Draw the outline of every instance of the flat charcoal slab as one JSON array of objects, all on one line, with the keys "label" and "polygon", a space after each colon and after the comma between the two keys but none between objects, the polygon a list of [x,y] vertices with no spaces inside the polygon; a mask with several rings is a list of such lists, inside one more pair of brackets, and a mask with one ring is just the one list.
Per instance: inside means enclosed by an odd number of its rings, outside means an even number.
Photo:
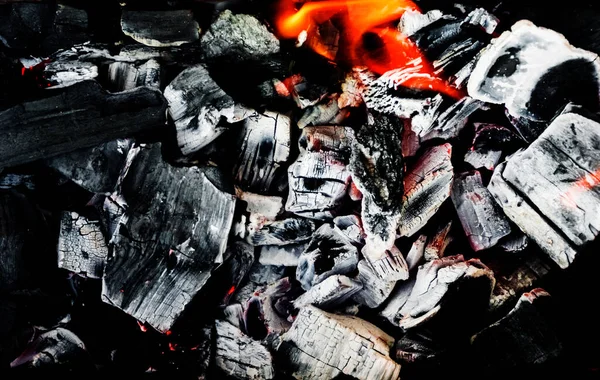
[{"label": "flat charcoal slab", "polygon": [[397,380],[399,376],[400,366],[389,357],[389,351],[394,342],[393,338],[374,325],[359,318],[328,313],[312,306],[308,306],[301,309],[290,330],[282,336],[282,340],[277,350],[289,374],[296,379],[317,380],[333,379],[343,374],[351,378],[364,379]]},{"label": "flat charcoal slab", "polygon": [[117,193],[127,205],[112,239],[114,246],[113,255],[108,260],[103,279],[102,300],[122,309],[129,314],[163,332],[169,329],[193,297],[207,283],[216,258],[225,252],[235,204],[234,196],[221,191],[208,178],[208,170],[196,167],[174,167],[162,160],[160,143],[150,146],[133,148],[128,155],[128,166]]},{"label": "flat charcoal slab", "polygon": [[501,238],[508,235],[511,231],[509,222],[496,203],[488,190],[483,184],[481,174],[477,171],[459,174],[454,181],[451,197],[468,240],[471,247],[474,251],[478,251],[488,249],[496,245]]},{"label": "flat charcoal slab", "polygon": [[194,18],[193,12],[189,10],[155,11],[137,11],[123,10],[121,20],[121,27],[124,34],[145,45],[153,47],[161,47],[178,46],[199,40],[199,33],[200,29],[198,23]]},{"label": "flat charcoal slab", "polygon": [[0,113],[0,133],[3,137],[0,141],[0,166],[13,166],[93,146],[119,138],[129,137],[136,133],[152,129],[165,124],[166,101],[159,91],[142,87],[134,90],[117,93],[109,93],[103,90],[99,84],[93,81],[85,81],[63,89],[48,90],[49,97],[15,106]]}]

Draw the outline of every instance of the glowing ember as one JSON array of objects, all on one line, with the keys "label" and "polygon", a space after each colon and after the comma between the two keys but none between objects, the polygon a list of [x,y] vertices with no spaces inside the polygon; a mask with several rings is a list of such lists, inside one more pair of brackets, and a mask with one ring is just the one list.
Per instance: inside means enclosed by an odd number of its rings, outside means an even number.
[{"label": "glowing ember", "polygon": [[232,295],[234,292],[236,288],[234,287],[236,286],[230,286],[232,287],[228,290],[227,295],[228,296]]},{"label": "glowing ember", "polygon": [[584,176],[575,182],[571,186],[567,192],[563,195],[562,199],[562,203],[571,207],[576,208],[577,204],[576,199],[580,194],[590,190],[600,184],[600,168],[593,173],[589,173]]},{"label": "glowing ember", "polygon": [[139,327],[142,332],[147,332],[147,328],[144,324],[139,321],[137,321],[137,323]]},{"label": "glowing ember", "polygon": [[176,349],[176,344],[174,344],[171,342],[169,342],[168,347],[169,345],[169,350],[171,351],[175,351]]},{"label": "glowing ember", "polygon": [[[352,66],[366,66],[375,73],[382,74],[391,70],[399,70],[396,80],[397,85],[424,90],[428,89],[444,93],[457,98],[461,97],[460,92],[435,75],[433,69],[413,42],[397,30],[392,23],[400,18],[405,11],[410,10],[419,11],[418,7],[410,0],[350,0],[346,1],[330,0],[302,3],[298,9],[294,0],[280,0],[275,25],[280,38],[297,38],[301,36],[310,42],[309,46],[316,52],[331,60],[340,58],[348,61]],[[341,58],[339,53],[334,57],[326,42],[321,39],[319,28],[322,24],[335,19],[344,37]]]},{"label": "glowing ember", "polygon": [[173,331],[169,330],[164,333],[168,336],[169,336],[173,333],[171,332]]}]

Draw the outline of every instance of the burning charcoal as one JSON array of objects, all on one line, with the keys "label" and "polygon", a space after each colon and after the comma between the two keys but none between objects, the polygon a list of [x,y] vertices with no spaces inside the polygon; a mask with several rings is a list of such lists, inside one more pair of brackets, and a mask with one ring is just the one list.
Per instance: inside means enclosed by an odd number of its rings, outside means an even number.
[{"label": "burning charcoal", "polygon": [[271,355],[267,349],[258,342],[243,334],[239,329],[227,322],[215,320],[216,343],[215,364],[219,370],[229,377],[242,380],[246,380],[273,379],[275,375]]},{"label": "burning charcoal", "polygon": [[364,305],[370,308],[377,308],[389,297],[393,290],[396,283],[396,281],[381,281],[378,276],[368,262],[363,259],[358,264],[358,270],[359,272],[357,280],[363,283],[363,288],[353,295],[352,299],[362,305]]},{"label": "burning charcoal", "polygon": [[122,91],[132,89],[141,86],[145,86],[158,89],[162,88],[161,83],[161,67],[159,62],[153,58],[140,65],[137,65],[133,63],[123,62],[114,62],[108,65],[108,78],[115,87],[117,91]]},{"label": "burning charcoal", "polygon": [[350,155],[351,147],[354,142],[354,132],[350,127],[334,126],[317,126],[313,127],[305,127],[302,132],[299,142],[301,149],[305,149],[309,151],[329,151],[337,153],[340,157],[340,159],[346,161]]},{"label": "burning charcoal", "polygon": [[49,87],[56,88],[60,88],[70,86],[76,83],[85,81],[86,80],[93,80],[97,78],[99,70],[97,64],[88,61],[72,60],[64,60],[56,59],[48,63],[44,68],[43,72],[44,80],[48,83]]},{"label": "burning charcoal", "polygon": [[243,326],[244,311],[241,304],[235,303],[237,304],[232,304],[227,306],[223,311],[224,316],[225,320],[237,328],[242,330]]},{"label": "burning charcoal", "polygon": [[128,137],[136,133],[164,125],[165,113],[165,101],[159,91],[144,88],[118,93],[108,93],[102,90],[99,84],[91,81],[85,81],[60,90],[48,90],[50,97],[26,103],[0,112],[0,130],[12,138],[0,140],[0,166],[7,166],[21,164],[93,146],[119,138]]},{"label": "burning charcoal", "polygon": [[72,332],[64,328],[59,327],[54,329],[42,332],[34,338],[21,355],[10,363],[11,368],[18,367],[39,370],[63,370],[68,373],[74,370],[83,370],[94,371],[94,366],[83,342]]},{"label": "burning charcoal", "polygon": [[52,24],[53,8],[52,4],[42,3],[31,3],[23,2],[3,6],[2,14],[0,17],[0,40],[6,47],[14,49],[21,49],[36,48],[41,42],[43,37],[51,27]]},{"label": "burning charcoal", "polygon": [[407,255],[406,259],[409,270],[416,268],[420,263],[424,257],[425,251],[427,244],[427,235],[420,235],[413,243],[409,252]]},{"label": "burning charcoal", "polygon": [[275,221],[264,221],[260,223],[254,224],[249,227],[249,234],[247,239],[249,243],[255,246],[274,245],[283,245],[299,243],[310,240],[316,228],[314,222],[310,220],[302,218],[287,218],[287,219]]},{"label": "burning charcoal", "polygon": [[364,232],[362,228],[362,224],[359,217],[355,215],[345,215],[343,216],[339,216],[333,219],[334,227],[335,230],[343,234],[347,238],[354,244],[364,245]]},{"label": "burning charcoal", "polygon": [[460,174],[454,181],[451,197],[462,225],[471,247],[476,252],[482,250],[488,249],[496,245],[499,240],[510,233],[511,229],[508,221],[483,183],[479,171],[474,171]]},{"label": "burning charcoal", "polygon": [[[600,65],[596,54],[574,47],[560,34],[546,28],[538,27],[525,19],[513,24],[510,31],[506,31],[485,50],[479,59],[469,81],[468,87],[469,95],[483,101],[496,104],[504,104],[510,115],[535,121],[548,121],[570,101],[583,106],[592,111],[597,111],[600,103]],[[530,143],[540,134],[541,130],[527,130],[523,129],[519,132]]]},{"label": "burning charcoal", "polygon": [[296,279],[301,283],[303,288],[307,290],[313,286],[321,282],[328,277],[335,274],[347,274],[355,270],[358,263],[358,251],[345,236],[334,229],[328,224],[324,224],[313,234],[310,242],[304,251],[300,256],[296,273]]},{"label": "burning charcoal", "polygon": [[366,235],[366,245],[362,252],[382,279],[389,281],[404,279],[406,274],[405,268],[406,264],[402,255],[388,254],[394,245],[398,216],[400,215],[402,198],[398,195],[403,194],[403,170],[404,166],[401,149],[401,134],[402,126],[397,123],[395,119],[384,115],[372,115],[372,124],[363,126],[356,135],[356,143],[353,147],[350,166],[353,182],[363,195],[362,204],[362,220]]},{"label": "burning charcoal", "polygon": [[430,261],[442,258],[444,256],[445,250],[450,243],[454,239],[449,234],[452,227],[452,220],[446,224],[439,227],[437,231],[428,241],[426,246],[424,250],[424,257],[426,261]]},{"label": "burning charcoal", "polygon": [[506,214],[510,218],[563,268],[567,267],[574,259],[576,248],[594,240],[600,228],[600,214],[596,211],[600,209],[600,196],[596,185],[600,182],[597,177],[600,154],[595,143],[600,137],[598,133],[600,126],[597,122],[575,113],[566,113],[555,118],[551,125],[525,151],[515,154],[495,174],[489,187],[491,192]]},{"label": "burning charcoal", "polygon": [[224,58],[235,61],[241,61],[251,59],[259,59],[266,56],[279,53],[280,47],[279,40],[262,24],[257,19],[252,16],[244,14],[234,14],[229,10],[225,10],[219,16],[216,21],[212,23],[201,39],[201,46],[203,54],[208,61],[217,58]]},{"label": "burning charcoal", "polygon": [[191,10],[147,11],[141,11],[123,10],[121,18],[121,27],[124,34],[145,45],[153,47],[163,47],[178,46],[199,40],[199,26]]},{"label": "burning charcoal", "polygon": [[419,325],[428,320],[438,313],[440,309],[442,300],[449,290],[452,284],[463,278],[484,276],[490,278],[493,284],[493,273],[485,266],[477,260],[473,259],[465,261],[462,255],[458,255],[434,260],[426,263],[419,268],[415,284],[408,299],[398,313],[403,316],[399,322],[399,326],[404,329],[409,329]]},{"label": "burning charcoal", "polygon": [[301,254],[305,251],[307,245],[305,242],[300,244],[290,244],[282,246],[261,246],[259,260],[262,265],[292,266],[298,266]]},{"label": "burning charcoal", "polygon": [[268,111],[263,114],[254,113],[245,120],[242,135],[242,142],[238,161],[233,170],[235,182],[245,190],[260,193],[267,193],[271,189],[274,178],[279,175],[281,168],[289,160],[291,143],[291,130],[289,117],[273,112]]},{"label": "burning charcoal", "polygon": [[299,309],[308,305],[312,305],[324,308],[330,308],[341,304],[350,298],[362,289],[362,283],[358,281],[342,275],[332,275],[321,282],[310,288],[307,292],[303,294],[294,301],[294,306]]},{"label": "burning charcoal", "polygon": [[244,303],[253,295],[256,290],[276,282],[285,276],[286,267],[281,266],[263,265],[259,263],[255,262],[251,268],[247,276],[247,283],[240,288],[235,290],[231,302]]},{"label": "burning charcoal", "polygon": [[493,171],[494,169],[500,161],[503,154],[503,151],[487,150],[489,151],[468,150],[465,154],[464,161],[470,165],[475,169],[487,169]]},{"label": "burning charcoal", "polygon": [[439,10],[432,10],[425,13],[422,13],[416,10],[409,9],[403,13],[398,26],[398,30],[405,36],[409,37],[414,34],[419,30],[426,26],[443,17],[443,13]]},{"label": "burning charcoal", "polygon": [[69,48],[74,45],[84,43],[90,40],[90,35],[88,32],[88,14],[86,10],[76,8],[63,4],[57,4],[54,20],[53,31],[44,41],[45,50],[55,51],[61,48]]},{"label": "burning charcoal", "polygon": [[364,86],[360,78],[360,74],[361,70],[367,70],[364,68],[360,68],[354,67],[351,73],[347,74],[345,81],[341,85],[342,92],[338,99],[338,106],[341,110],[346,107],[360,107],[363,103],[363,99],[362,95],[365,90]]},{"label": "burning charcoal", "polygon": [[405,281],[397,281],[395,288],[385,302],[384,306],[378,314],[385,318],[392,324],[397,325],[402,317],[399,313],[400,309],[405,305],[410,295],[415,284],[416,277],[413,276]]},{"label": "burning charcoal", "polygon": [[395,346],[396,352],[396,358],[402,363],[415,363],[428,361],[433,359],[441,353],[445,349],[433,339],[423,334],[416,333],[410,330],[397,341]]},{"label": "burning charcoal", "polygon": [[542,289],[537,288],[529,292],[523,294],[515,306],[506,316],[478,333],[471,339],[473,351],[478,356],[486,370],[497,372],[525,366],[538,365],[548,362],[562,354],[563,346],[552,321],[555,311],[551,304],[550,295]]},{"label": "burning charcoal", "polygon": [[289,278],[285,277],[268,286],[262,288],[254,292],[253,296],[245,303],[244,318],[244,327],[246,332],[255,339],[260,339],[279,336],[290,329],[291,325],[293,307],[288,294],[292,288]]},{"label": "burning charcoal", "polygon": [[57,156],[44,160],[47,165],[88,191],[95,193],[109,193],[113,191],[126,158],[132,142],[131,140],[122,139],[105,143],[92,148],[88,148]]},{"label": "burning charcoal", "polygon": [[218,256],[214,261],[220,265],[214,269],[206,286],[210,294],[197,296],[207,302],[212,298],[221,302],[221,306],[227,305],[232,297],[233,293],[239,288],[253,265],[255,261],[255,251],[253,246],[241,240],[230,239],[227,248],[222,257]]},{"label": "burning charcoal", "polygon": [[58,267],[92,278],[101,278],[103,273],[104,263],[108,255],[108,248],[99,221],[91,220],[75,212],[63,212],[61,219],[61,226],[58,244]]},{"label": "burning charcoal", "polygon": [[174,121],[177,132],[177,142],[182,153],[186,155],[196,152],[207,145],[228,129],[229,125],[223,122],[232,123],[242,120],[251,114],[249,110],[239,105],[216,84],[204,66],[200,65],[183,70],[168,86],[163,93],[169,104],[169,113]]},{"label": "burning charcoal", "polygon": [[347,112],[339,108],[337,97],[331,97],[322,102],[317,104],[306,109],[302,117],[298,120],[297,125],[300,129],[308,126],[334,124],[339,124],[343,122],[347,116]]},{"label": "burning charcoal", "polygon": [[300,311],[291,328],[282,338],[277,350],[277,355],[284,364],[281,368],[295,379],[319,378],[324,379],[330,379],[345,375],[352,378],[361,379],[372,379],[391,380],[399,378],[400,366],[389,357],[389,351],[395,340],[374,325],[356,317],[330,314],[308,305]]},{"label": "burning charcoal", "polygon": [[235,197],[222,191],[214,184],[220,185],[219,179],[214,172],[196,167],[174,167],[162,160],[160,143],[145,147],[135,147],[130,150],[128,160],[129,165],[124,169],[122,181],[118,185],[117,197],[124,200],[126,208],[112,239],[113,254],[108,261],[103,279],[102,299],[162,332],[169,330],[184,308],[208,281],[216,259],[225,252],[229,230],[232,222],[235,203]]},{"label": "burning charcoal", "polygon": [[236,187],[236,196],[242,201],[246,202],[246,211],[250,213],[258,214],[269,220],[274,220],[279,214],[283,212],[283,199],[278,196],[268,196],[244,191]]},{"label": "burning charcoal", "polygon": [[450,195],[454,175],[451,161],[452,147],[449,143],[432,147],[425,151],[412,169],[408,170],[404,180],[404,192],[402,210],[399,222],[399,232],[401,236],[411,236],[421,229],[438,210],[443,203]]}]

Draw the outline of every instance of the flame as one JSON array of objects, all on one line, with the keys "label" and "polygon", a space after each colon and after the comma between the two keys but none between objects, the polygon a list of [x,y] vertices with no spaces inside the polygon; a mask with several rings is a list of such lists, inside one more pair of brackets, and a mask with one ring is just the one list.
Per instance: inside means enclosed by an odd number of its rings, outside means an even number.
[{"label": "flame", "polygon": [[[462,96],[459,91],[434,74],[434,70],[414,43],[395,28],[392,23],[400,18],[406,10],[419,11],[418,7],[410,0],[327,0],[302,3],[297,10],[295,0],[280,0],[274,25],[277,32],[281,38],[297,38],[306,39],[309,47],[319,54],[331,60],[335,60],[341,57],[354,66],[366,66],[372,71],[380,75],[392,70],[400,70],[403,75],[398,75],[396,84],[417,89],[430,89],[458,98]],[[343,41],[340,52],[334,53],[320,35],[319,26],[334,19],[340,27]]]}]

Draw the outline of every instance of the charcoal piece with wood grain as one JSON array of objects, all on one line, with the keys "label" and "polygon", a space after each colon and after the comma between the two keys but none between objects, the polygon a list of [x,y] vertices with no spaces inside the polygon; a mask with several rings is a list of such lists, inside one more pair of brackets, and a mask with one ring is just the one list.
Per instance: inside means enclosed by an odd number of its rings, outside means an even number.
[{"label": "charcoal piece with wood grain", "polygon": [[148,46],[155,47],[163,47],[180,46],[187,43],[192,43],[199,40],[199,35],[200,29],[192,11],[188,10],[149,11],[129,10],[124,10],[121,15],[121,26],[123,33],[136,41]]},{"label": "charcoal piece with wood grain", "polygon": [[27,102],[0,112],[0,130],[6,137],[0,143],[0,166],[13,166],[74,151],[78,149],[87,148],[119,138],[131,137],[142,132],[149,132],[163,126],[165,122],[166,101],[159,91],[141,87],[135,90],[111,94],[103,90],[99,84],[93,81],[85,81],[62,89],[48,90],[46,98]]},{"label": "charcoal piece with wood grain", "polygon": [[299,309],[307,305],[313,305],[328,310],[333,308],[342,304],[362,289],[363,285],[359,279],[350,278],[344,275],[335,274],[328,277],[319,283],[313,286],[297,298],[293,303],[295,308]]},{"label": "charcoal piece with wood grain", "polygon": [[435,232],[428,239],[423,251],[423,257],[426,261],[430,261],[438,259],[444,257],[446,249],[451,242],[454,238],[450,233],[452,228],[453,222],[451,219],[449,222],[440,224]]},{"label": "charcoal piece with wood grain", "polygon": [[128,62],[113,62],[108,65],[108,78],[114,89],[117,91],[129,90],[141,86],[145,86],[158,89],[162,89],[162,80],[164,76],[164,70],[158,60],[154,59],[150,59],[141,64]]},{"label": "charcoal piece with wood grain", "polygon": [[121,181],[117,186],[118,197],[123,199],[125,209],[112,239],[113,251],[107,262],[103,279],[102,300],[119,308],[143,322],[162,332],[169,330],[196,294],[200,292],[210,278],[212,269],[223,259],[232,222],[235,200],[233,195],[222,190],[223,184],[219,172],[197,167],[175,167],[163,161],[160,143],[146,146],[138,146],[130,150]]},{"label": "charcoal piece with wood grain", "polygon": [[309,241],[316,229],[315,223],[311,220],[303,218],[297,218],[291,217],[285,219],[273,221],[258,220],[248,226],[248,235],[246,239],[249,243],[255,246],[274,245],[279,245],[284,246],[290,244],[295,244]]},{"label": "charcoal piece with wood grain", "polygon": [[381,281],[369,263],[363,259],[357,264],[358,271],[357,280],[361,282],[364,286],[359,291],[352,296],[352,300],[371,309],[377,308],[386,301],[394,289],[397,281]]}]

